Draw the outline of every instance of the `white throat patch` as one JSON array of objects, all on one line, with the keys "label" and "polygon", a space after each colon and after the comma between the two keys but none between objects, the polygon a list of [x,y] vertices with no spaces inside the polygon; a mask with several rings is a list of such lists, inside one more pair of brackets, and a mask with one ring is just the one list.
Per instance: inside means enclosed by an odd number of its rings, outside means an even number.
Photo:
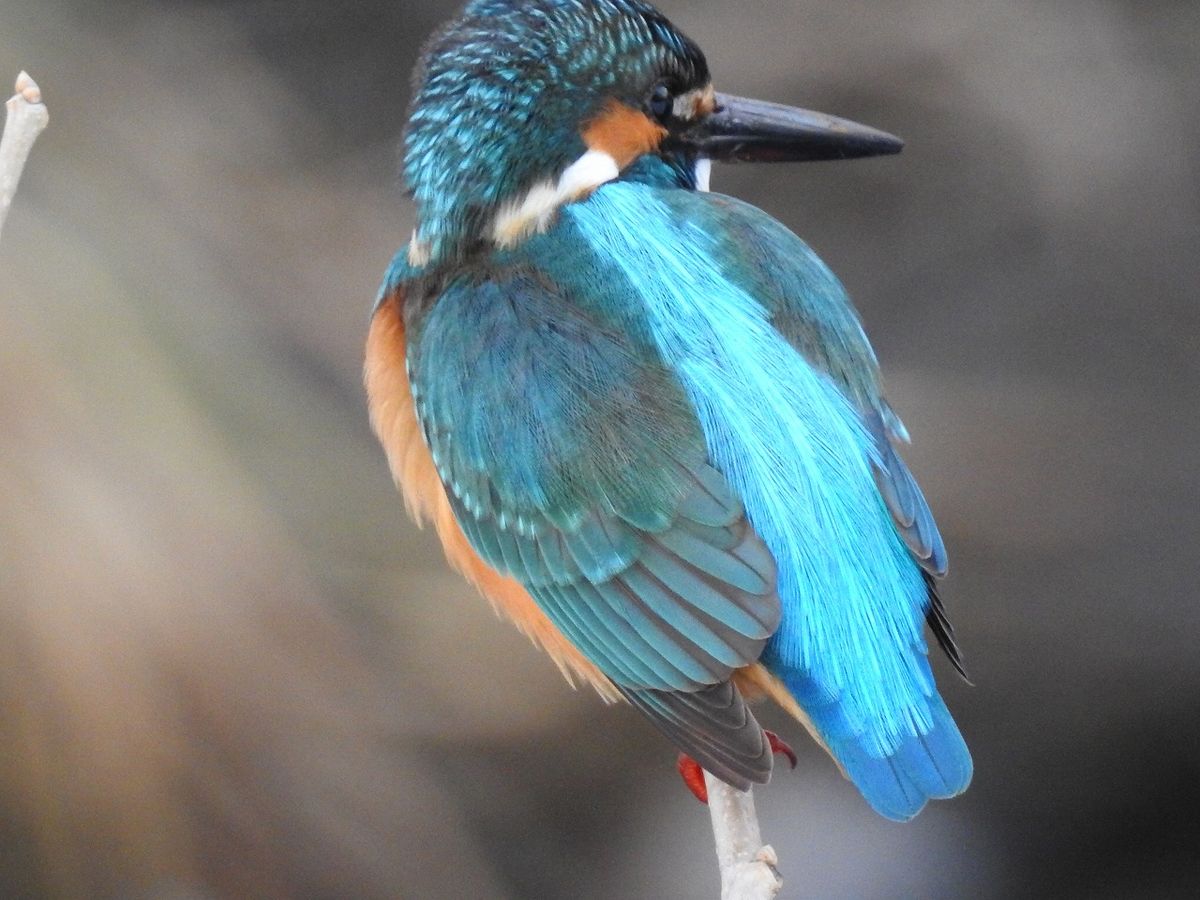
[{"label": "white throat patch", "polygon": [[545,232],[559,208],[589,195],[600,186],[619,177],[620,169],[615,159],[607,153],[599,150],[589,150],[562,172],[557,184],[548,179],[535,185],[523,196],[505,203],[498,212],[491,228],[491,236],[495,245],[503,249],[513,247],[534,233]]}]

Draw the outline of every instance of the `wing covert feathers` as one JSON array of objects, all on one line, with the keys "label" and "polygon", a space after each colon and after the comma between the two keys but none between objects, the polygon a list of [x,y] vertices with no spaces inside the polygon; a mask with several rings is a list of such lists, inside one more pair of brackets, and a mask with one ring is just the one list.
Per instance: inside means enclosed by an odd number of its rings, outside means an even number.
[{"label": "wing covert feathers", "polygon": [[969,681],[964,665],[961,652],[954,639],[954,630],[947,616],[935,582],[947,572],[946,549],[929,507],[914,478],[895,448],[895,441],[908,439],[901,422],[890,409],[885,409],[888,421],[877,411],[866,416],[867,425],[874,439],[878,460],[873,467],[876,483],[898,531],[921,568],[928,592],[926,620],[938,644],[960,676]]},{"label": "wing covert feathers", "polygon": [[402,490],[409,513],[420,524],[432,521],[451,566],[463,574],[495,607],[550,656],[569,682],[590,685],[609,703],[621,697],[610,680],[557,629],[520,583],[488,566],[473,549],[458,524],[430,454],[422,438],[405,367],[405,330],[399,310],[399,296],[394,294],[379,305],[369,330],[364,377],[366,384],[372,425],[386,452],[395,481]]},{"label": "wing covert feathers", "polygon": [[945,576],[947,569],[947,556],[945,547],[929,506],[909,469],[895,449],[893,438],[878,412],[871,412],[866,418],[868,427],[874,439],[878,459],[873,468],[877,486],[892,516],[897,529],[913,555],[924,570],[935,577]]}]

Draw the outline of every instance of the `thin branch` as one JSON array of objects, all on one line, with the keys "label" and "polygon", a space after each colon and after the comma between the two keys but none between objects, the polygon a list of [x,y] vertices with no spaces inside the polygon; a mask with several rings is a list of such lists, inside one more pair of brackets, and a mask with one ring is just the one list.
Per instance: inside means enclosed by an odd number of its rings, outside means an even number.
[{"label": "thin branch", "polygon": [[724,783],[707,772],[704,773],[721,877],[721,900],[772,900],[782,887],[782,880],[776,868],[778,859],[772,847],[762,842],[752,791],[742,792]]},{"label": "thin branch", "polygon": [[49,121],[48,111],[42,101],[40,89],[28,74],[22,70],[15,82],[15,95],[6,102],[7,113],[2,137],[0,141],[0,230],[1,234],[27,158],[34,143]]}]

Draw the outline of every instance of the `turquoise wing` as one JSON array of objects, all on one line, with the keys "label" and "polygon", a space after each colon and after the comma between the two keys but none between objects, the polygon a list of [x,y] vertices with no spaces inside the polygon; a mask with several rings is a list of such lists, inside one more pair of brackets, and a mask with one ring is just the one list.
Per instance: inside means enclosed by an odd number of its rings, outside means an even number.
[{"label": "turquoise wing", "polygon": [[756,661],[781,620],[774,562],[726,479],[711,465],[698,421],[675,376],[615,322],[560,289],[543,271],[525,264],[493,264],[432,290],[429,302],[410,296],[408,365],[416,409],[430,450],[463,532],[486,563],[519,579],[555,625],[682,749],[719,777],[739,786],[766,781],[772,764],[768,742],[729,678],[736,669]]}]

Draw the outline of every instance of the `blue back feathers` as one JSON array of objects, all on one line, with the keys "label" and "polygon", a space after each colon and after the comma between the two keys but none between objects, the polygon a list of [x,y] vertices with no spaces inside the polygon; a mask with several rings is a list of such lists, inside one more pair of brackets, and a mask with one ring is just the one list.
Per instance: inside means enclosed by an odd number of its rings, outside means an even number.
[{"label": "blue back feathers", "polygon": [[868,721],[877,723],[872,749],[886,756],[915,725],[923,730],[931,724],[923,697],[934,689],[910,651],[921,646],[927,588],[884,508],[871,473],[873,443],[858,412],[830,380],[816,371],[772,326],[765,306],[713,266],[713,238],[703,229],[702,197],[693,195],[697,216],[681,220],[649,187],[618,183],[566,212],[597,252],[617,262],[645,305],[648,324],[660,354],[680,376],[704,430],[710,454],[744,499],[755,525],[779,562],[781,594],[797,605],[772,642],[769,654],[781,667],[807,670],[831,691],[845,695],[846,715],[862,729]]},{"label": "blue back feathers", "polygon": [[[611,185],[563,213],[596,253],[616,262],[627,290],[642,298],[647,328],[659,354],[680,377],[702,425],[711,458],[743,499],[751,521],[778,561],[783,624],[767,646],[763,661],[788,684],[848,773],[879,812],[899,820],[913,816],[929,797],[951,796],[965,788],[971,773],[970,756],[936,689],[927,659],[922,627],[931,601],[927,581],[878,489],[876,471],[893,452],[869,426],[890,413],[879,394],[875,360],[838,281],[799,239],[758,211],[729,199],[623,183]],[[928,517],[928,509],[913,484],[910,499]]]}]

